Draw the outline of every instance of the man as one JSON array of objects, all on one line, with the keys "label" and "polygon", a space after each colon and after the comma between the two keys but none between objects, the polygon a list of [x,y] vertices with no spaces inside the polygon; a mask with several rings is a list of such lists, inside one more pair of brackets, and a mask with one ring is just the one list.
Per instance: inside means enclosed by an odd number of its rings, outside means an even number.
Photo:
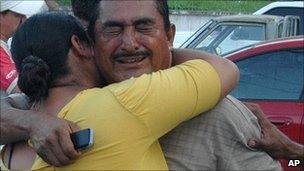
[{"label": "man", "polygon": [[[166,1],[96,1],[95,5],[99,7],[100,13],[99,17],[95,17],[87,19],[94,30],[89,32],[94,33],[95,49],[95,53],[101,60],[97,62],[101,67],[106,81],[110,83],[169,67],[171,56],[170,48],[172,45],[175,30],[174,26],[169,24],[168,11]],[[181,125],[174,131],[162,139],[161,143],[170,169],[190,169],[194,170],[215,169],[243,170],[246,169],[280,169],[279,164],[263,152],[254,152],[247,145],[247,141],[250,137],[259,135],[259,131],[256,120],[250,112],[238,101],[232,97],[228,97],[221,102],[215,109],[208,113],[188,121]],[[58,155],[65,155],[70,159],[74,159],[78,155],[69,155],[68,152],[75,153],[71,148],[62,148],[69,143],[69,137],[65,130],[71,124],[57,118],[47,118],[36,113],[24,112],[20,117],[28,119],[27,122],[20,121],[25,124],[25,126],[15,122],[9,114],[16,116],[13,109],[7,108],[1,110],[1,115],[6,115],[1,118],[1,122],[13,125],[18,129],[14,129],[12,127],[5,127],[4,134],[1,138],[1,142],[5,142],[2,137],[6,136],[11,141],[16,140],[16,137],[8,137],[5,132],[12,131],[18,132],[25,138],[30,138],[39,154],[48,162],[57,165],[67,164],[70,161],[59,161]],[[49,124],[47,129],[37,124]],[[6,101],[1,101],[2,105],[7,105]],[[227,132],[222,132],[224,128]],[[198,127],[201,125],[205,127]]]}]

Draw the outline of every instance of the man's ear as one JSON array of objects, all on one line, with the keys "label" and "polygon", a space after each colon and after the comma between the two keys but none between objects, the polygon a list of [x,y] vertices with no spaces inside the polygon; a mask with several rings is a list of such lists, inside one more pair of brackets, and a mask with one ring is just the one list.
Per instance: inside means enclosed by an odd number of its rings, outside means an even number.
[{"label": "man's ear", "polygon": [[88,59],[93,57],[94,56],[94,52],[93,47],[84,42],[80,40],[78,36],[74,35],[72,35],[71,39],[72,47],[73,51],[81,57],[87,58]]},{"label": "man's ear", "polygon": [[174,39],[176,31],[176,29],[175,25],[171,23],[170,26],[170,27],[166,34],[167,34],[168,41],[170,42],[171,46],[173,46]]}]

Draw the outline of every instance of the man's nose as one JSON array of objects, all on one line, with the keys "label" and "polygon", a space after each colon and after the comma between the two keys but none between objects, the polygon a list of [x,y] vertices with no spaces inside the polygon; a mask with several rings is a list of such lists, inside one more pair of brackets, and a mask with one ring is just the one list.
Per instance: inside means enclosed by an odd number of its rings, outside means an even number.
[{"label": "man's nose", "polygon": [[122,43],[121,48],[123,51],[132,52],[136,51],[138,50],[140,45],[139,44],[137,40],[137,36],[136,33],[133,28],[129,27],[125,29],[122,36]]}]

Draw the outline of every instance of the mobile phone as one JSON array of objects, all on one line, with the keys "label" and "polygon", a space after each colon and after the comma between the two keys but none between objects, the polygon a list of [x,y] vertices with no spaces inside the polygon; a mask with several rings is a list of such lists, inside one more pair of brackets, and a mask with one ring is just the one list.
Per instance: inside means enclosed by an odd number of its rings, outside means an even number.
[{"label": "mobile phone", "polygon": [[71,139],[74,145],[74,148],[77,150],[81,150],[86,149],[92,146],[94,142],[94,134],[92,129],[91,128],[87,128],[74,133],[70,134]]}]

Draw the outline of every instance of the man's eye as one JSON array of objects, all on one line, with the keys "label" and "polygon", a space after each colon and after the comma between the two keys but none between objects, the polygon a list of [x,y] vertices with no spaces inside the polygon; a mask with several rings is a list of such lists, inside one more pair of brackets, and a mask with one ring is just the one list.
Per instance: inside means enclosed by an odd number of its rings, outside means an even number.
[{"label": "man's eye", "polygon": [[153,26],[149,24],[140,24],[136,26],[136,29],[141,32],[149,32],[153,31]]},{"label": "man's eye", "polygon": [[109,28],[105,28],[104,31],[103,31],[106,36],[114,36],[120,34],[122,29],[119,27],[107,27]]}]

